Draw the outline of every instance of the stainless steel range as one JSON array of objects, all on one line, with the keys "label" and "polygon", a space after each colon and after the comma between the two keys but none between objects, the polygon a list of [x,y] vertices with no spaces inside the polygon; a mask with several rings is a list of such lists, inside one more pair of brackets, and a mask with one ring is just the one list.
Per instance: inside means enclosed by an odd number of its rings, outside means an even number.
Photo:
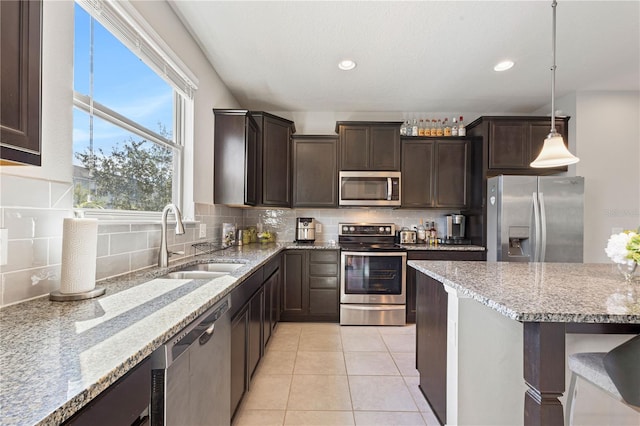
[{"label": "stainless steel range", "polygon": [[395,225],[387,223],[339,223],[339,242],[341,250],[341,284],[340,307],[340,325],[404,325],[406,321],[406,264],[407,254],[405,249],[395,244]]}]

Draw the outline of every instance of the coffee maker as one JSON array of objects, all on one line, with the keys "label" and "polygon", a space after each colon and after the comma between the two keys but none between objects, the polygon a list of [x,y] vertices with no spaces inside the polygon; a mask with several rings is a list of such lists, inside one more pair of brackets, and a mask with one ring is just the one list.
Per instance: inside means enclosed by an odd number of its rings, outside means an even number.
[{"label": "coffee maker", "polygon": [[465,223],[466,219],[464,215],[458,214],[451,214],[446,216],[446,237],[444,243],[447,244],[470,244],[469,240],[465,238]]},{"label": "coffee maker", "polygon": [[296,217],[296,223],[295,242],[315,242],[315,228],[316,224],[314,218],[306,217]]}]

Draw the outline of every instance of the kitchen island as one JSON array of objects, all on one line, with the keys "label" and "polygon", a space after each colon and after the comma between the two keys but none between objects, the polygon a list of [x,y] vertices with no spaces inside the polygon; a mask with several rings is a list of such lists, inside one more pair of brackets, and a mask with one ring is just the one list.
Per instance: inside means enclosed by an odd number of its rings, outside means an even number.
[{"label": "kitchen island", "polygon": [[600,264],[409,261],[408,265],[418,271],[417,364],[421,374],[421,388],[441,422],[451,424],[500,424],[563,425],[563,410],[560,400],[565,390],[565,339],[569,333],[618,333],[631,335],[640,333],[640,283],[625,283],[611,264]]}]

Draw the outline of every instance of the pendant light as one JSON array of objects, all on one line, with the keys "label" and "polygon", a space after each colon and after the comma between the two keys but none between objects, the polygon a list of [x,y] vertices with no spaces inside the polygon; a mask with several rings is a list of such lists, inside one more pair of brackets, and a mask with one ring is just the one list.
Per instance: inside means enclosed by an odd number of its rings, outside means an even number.
[{"label": "pendant light", "polygon": [[563,166],[576,163],[580,160],[570,153],[565,145],[562,137],[557,131],[555,125],[555,81],[556,59],[556,12],[557,0],[552,0],[552,7],[553,15],[552,24],[552,47],[553,63],[551,69],[552,73],[551,108],[551,129],[544,142],[543,147],[537,158],[529,165],[534,168],[543,168]]}]

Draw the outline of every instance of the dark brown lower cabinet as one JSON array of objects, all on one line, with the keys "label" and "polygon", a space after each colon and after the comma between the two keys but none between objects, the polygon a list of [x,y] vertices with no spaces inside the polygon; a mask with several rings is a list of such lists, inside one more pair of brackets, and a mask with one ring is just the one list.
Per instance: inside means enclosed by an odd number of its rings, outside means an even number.
[{"label": "dark brown lower cabinet", "polygon": [[289,250],[285,252],[283,267],[284,272],[283,283],[281,321],[328,321],[335,322],[339,320],[339,250],[317,250]]},{"label": "dark brown lower cabinet", "polygon": [[252,378],[263,353],[263,340],[262,336],[264,319],[264,287],[263,287],[254,294],[249,304],[249,318],[248,341],[248,359],[249,377]]},{"label": "dark brown lower cabinet", "polygon": [[231,402],[231,415],[233,416],[248,387],[247,360],[247,355],[246,351],[248,332],[248,304],[232,319],[231,330]]},{"label": "dark brown lower cabinet", "polygon": [[[440,260],[463,261],[486,261],[486,251],[462,251],[440,250],[409,250],[407,260]],[[410,323],[416,322],[416,270],[409,267],[407,269],[407,279],[406,283],[407,295],[406,321]]]},{"label": "dark brown lower cabinet", "polygon": [[279,255],[254,273],[231,292],[231,403],[230,411],[233,418],[242,399],[250,387],[253,375],[264,353],[265,347],[273,329],[279,320],[280,292],[280,257]]},{"label": "dark brown lower cabinet", "polygon": [[443,285],[437,281],[421,273],[417,273],[417,289],[416,293],[418,305],[416,329],[416,366],[420,375],[420,388],[441,424],[446,424],[446,401],[447,337],[447,309],[448,297]]},{"label": "dark brown lower cabinet", "polygon": [[78,426],[87,425],[112,425],[116,424],[129,425],[135,423],[149,406],[151,395],[151,363],[150,358],[146,358],[117,381],[100,394],[63,424]]}]

